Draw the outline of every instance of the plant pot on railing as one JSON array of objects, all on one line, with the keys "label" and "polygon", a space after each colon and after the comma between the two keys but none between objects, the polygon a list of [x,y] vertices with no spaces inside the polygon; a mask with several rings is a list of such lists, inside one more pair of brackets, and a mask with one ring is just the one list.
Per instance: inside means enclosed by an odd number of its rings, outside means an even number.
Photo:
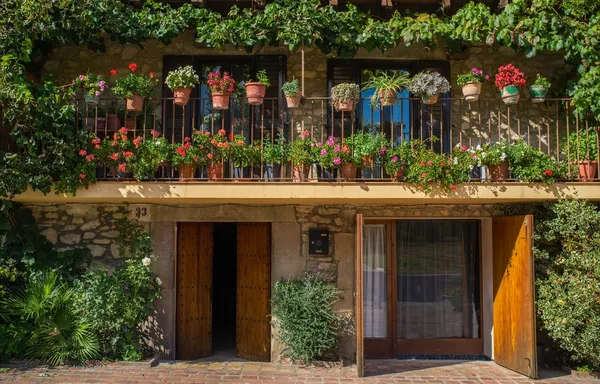
[{"label": "plant pot on railing", "polygon": [[299,107],[301,103],[302,94],[301,92],[297,92],[293,97],[286,96],[286,100],[287,106],[290,109],[295,109]]},{"label": "plant pot on railing", "polygon": [[431,105],[437,103],[439,96],[440,95],[429,95],[425,94],[423,95],[422,96],[422,100],[423,104]]},{"label": "plant pot on railing", "polygon": [[179,180],[182,181],[190,179],[192,179],[195,177],[196,169],[197,169],[196,165],[190,164],[182,164],[178,166],[179,174]]},{"label": "plant pot on railing", "polygon": [[186,105],[189,101],[192,89],[190,88],[177,88],[173,90],[174,94],[174,103],[177,105]]},{"label": "plant pot on railing", "polygon": [[488,166],[490,175],[491,181],[503,181],[507,179],[508,177],[509,164],[507,163],[500,163],[502,164],[497,164]]},{"label": "plant pot on railing", "polygon": [[219,162],[221,163],[212,163],[207,166],[208,179],[210,182],[219,181],[223,179],[223,172],[224,166],[223,162]]},{"label": "plant pot on railing", "polygon": [[529,92],[532,102],[532,103],[536,104],[545,102],[548,91],[548,88],[538,85],[533,85],[529,87]]},{"label": "plant pot on railing", "polygon": [[85,102],[86,104],[95,106],[99,104],[100,96],[90,96],[90,95],[86,93],[85,98]]},{"label": "plant pot on railing", "polygon": [[481,88],[482,84],[480,83],[466,83],[462,88],[463,95],[466,101],[469,102],[473,102],[479,100],[479,99],[481,92]]},{"label": "plant pot on railing", "polygon": [[341,112],[351,112],[354,110],[355,106],[355,101],[353,100],[339,100],[337,103],[337,107],[336,109]]},{"label": "plant pot on railing", "polygon": [[245,84],[248,102],[252,105],[261,105],[264,100],[266,92],[266,87],[263,83],[257,82],[249,82]]},{"label": "plant pot on railing", "polygon": [[501,89],[501,97],[505,104],[508,105],[514,105],[518,103],[520,98],[520,88],[516,86],[507,86]]},{"label": "plant pot on railing", "polygon": [[598,162],[589,160],[582,160],[574,163],[578,165],[579,175],[579,180],[585,182],[590,181],[596,177],[596,174]]},{"label": "plant pot on railing", "polygon": [[230,102],[230,98],[231,94],[227,93],[212,93],[212,105],[213,109],[218,110],[228,110]]},{"label": "plant pot on railing", "polygon": [[116,131],[122,127],[122,122],[120,118],[117,114],[107,114],[106,117],[106,125],[107,131],[112,132]]},{"label": "plant pot on railing", "polygon": [[341,174],[342,178],[346,180],[351,181],[355,180],[358,168],[357,165],[350,163],[343,163],[341,166]]},{"label": "plant pot on railing", "polygon": [[143,108],[144,101],[141,95],[137,94],[133,94],[132,98],[127,98],[126,101],[126,109],[129,111],[140,112],[144,109]]},{"label": "plant pot on railing", "polygon": [[300,163],[301,164],[294,165],[293,168],[293,181],[296,182],[300,182],[308,179],[310,168],[310,164]]},{"label": "plant pot on railing", "polygon": [[378,93],[380,102],[383,107],[389,106],[393,106],[396,102],[397,98],[396,92],[395,92],[391,90],[383,90]]}]

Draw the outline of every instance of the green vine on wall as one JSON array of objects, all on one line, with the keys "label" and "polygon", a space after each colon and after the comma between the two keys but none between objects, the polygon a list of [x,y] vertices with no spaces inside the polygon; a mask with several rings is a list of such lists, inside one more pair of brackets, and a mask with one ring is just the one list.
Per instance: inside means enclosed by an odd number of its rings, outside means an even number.
[{"label": "green vine on wall", "polygon": [[[48,52],[59,44],[79,44],[102,51],[106,40],[142,45],[146,40],[155,39],[168,43],[188,29],[196,29],[197,42],[213,48],[232,46],[252,51],[264,46],[283,44],[293,51],[304,45],[317,47],[325,53],[333,53],[342,57],[352,57],[360,48],[383,51],[401,45],[423,44],[426,48],[443,41],[451,48],[470,43],[486,43],[494,47],[511,47],[531,58],[539,52],[563,52],[565,60],[577,67],[578,75],[572,81],[566,93],[573,96],[573,103],[577,111],[600,120],[600,3],[583,0],[513,0],[498,14],[482,3],[468,3],[452,16],[441,14],[403,14],[396,12],[387,20],[382,20],[349,4],[346,10],[340,11],[317,0],[273,0],[262,10],[243,9],[233,6],[226,17],[210,9],[193,7],[190,3],[175,7],[150,0],[139,10],[119,0],[5,0],[0,5],[0,56],[0,103],[4,110],[4,124],[10,127],[20,152],[6,153],[0,160],[0,195],[9,197],[24,190],[28,185],[47,192],[54,181],[62,180],[60,191],[72,192],[94,180],[77,180],[79,164],[72,152],[72,148],[80,148],[82,137],[74,133],[71,113],[64,105],[68,97],[51,82],[36,86],[26,80],[25,69],[39,71]],[[60,159],[56,166],[48,166],[49,159]],[[49,116],[60,116],[59,122],[49,122]]]}]

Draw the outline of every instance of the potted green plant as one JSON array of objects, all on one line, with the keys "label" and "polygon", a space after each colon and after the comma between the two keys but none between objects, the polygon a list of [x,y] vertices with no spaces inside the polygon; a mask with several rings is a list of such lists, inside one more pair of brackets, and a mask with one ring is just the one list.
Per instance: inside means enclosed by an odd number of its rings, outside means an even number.
[{"label": "potted green plant", "polygon": [[83,92],[84,98],[86,103],[92,105],[98,105],[101,94],[104,93],[107,88],[106,82],[103,78],[102,75],[98,75],[93,73],[88,73],[84,75],[82,74],[75,79],[74,84],[75,88]]},{"label": "potted green plant", "polygon": [[450,91],[450,85],[447,79],[437,72],[433,71],[423,71],[413,77],[409,86],[410,92],[421,98],[424,104],[436,104],[440,93],[446,93]]},{"label": "potted green plant", "polygon": [[174,103],[178,105],[185,105],[188,103],[192,89],[198,84],[200,80],[198,75],[192,66],[188,65],[189,66],[181,67],[169,72],[165,80],[166,85],[174,92]]},{"label": "potted green plant", "polygon": [[384,158],[384,168],[385,172],[396,180],[403,181],[406,179],[406,169],[414,162],[413,149],[410,140],[405,140],[398,145],[386,151]]},{"label": "potted green plant", "polygon": [[346,139],[346,143],[351,147],[353,152],[360,160],[360,165],[364,168],[372,168],[374,165],[376,160],[384,156],[389,146],[389,142],[383,134],[359,131]]},{"label": "potted green plant", "polygon": [[331,88],[331,100],[334,107],[337,111],[345,112],[349,112],[353,111],[358,103],[360,96],[360,88],[357,84],[351,83],[342,83]]},{"label": "potted green plant", "polygon": [[495,76],[495,85],[501,92],[502,99],[506,105],[514,105],[518,103],[520,96],[520,90],[526,86],[526,80],[523,73],[517,68],[511,64],[499,67],[498,73]]},{"label": "potted green plant", "polygon": [[236,81],[230,76],[228,72],[221,73],[220,69],[217,70],[208,74],[207,84],[212,96],[212,107],[216,110],[228,110],[231,94],[236,90]]},{"label": "potted green plant", "polygon": [[199,148],[201,152],[201,157],[206,159],[208,176],[209,181],[218,181],[223,179],[224,169],[224,162],[229,159],[231,150],[230,147],[230,143],[227,139],[227,135],[225,129],[220,129],[216,134],[212,135],[208,132],[203,132],[197,131],[194,135],[194,146]]},{"label": "potted green plant", "polygon": [[308,131],[304,130],[297,139],[291,143],[290,158],[293,169],[293,181],[296,182],[302,181],[308,179],[310,168],[313,163],[313,148],[315,144]]},{"label": "potted green plant", "polygon": [[468,73],[459,75],[457,78],[457,85],[462,87],[462,91],[466,101],[470,102],[477,101],[481,93],[482,82],[489,80],[489,75],[484,75],[482,70],[474,67]]},{"label": "potted green plant", "polygon": [[119,178],[128,178],[134,169],[136,149],[132,141],[128,137],[128,131],[124,126],[111,136],[105,137],[100,143],[99,139],[93,141],[94,145],[94,152],[95,158],[109,168],[111,176]]},{"label": "potted green plant", "polygon": [[353,181],[357,175],[358,167],[362,164],[362,160],[358,153],[354,149],[354,145],[353,136],[351,136],[342,140],[341,145],[337,151],[341,159],[341,174],[342,178],[349,181]]},{"label": "potted green plant", "polygon": [[158,170],[160,166],[167,166],[171,156],[172,150],[166,138],[160,136],[160,132],[151,129],[150,134],[151,137],[146,137],[145,141],[142,137],[137,137],[132,141],[136,150],[136,154],[134,167],[134,177],[139,180],[147,179],[153,177]]},{"label": "potted green plant", "polygon": [[270,87],[270,81],[267,74],[266,70],[261,70],[256,73],[257,81],[253,81],[251,80],[245,84],[248,102],[253,105],[260,105],[263,103],[266,92],[266,88]]},{"label": "potted green plant", "polygon": [[197,168],[204,165],[206,163],[206,159],[202,156],[198,147],[192,141],[189,137],[185,137],[183,143],[178,144],[176,143],[171,145],[171,164],[179,170],[179,180],[182,181],[194,178]]},{"label": "potted green plant", "polygon": [[529,182],[542,181],[551,184],[558,178],[564,177],[564,169],[559,165],[557,161],[544,152],[527,144],[521,137],[510,144],[508,153],[512,176],[524,182]]},{"label": "potted green plant", "polygon": [[265,163],[265,179],[270,180],[274,178],[278,180],[281,176],[281,170],[283,165],[285,165],[290,157],[290,153],[291,149],[289,144],[285,139],[283,132],[278,132],[275,138],[273,138],[269,135],[266,136],[264,142],[262,143],[263,159]]},{"label": "potted green plant", "polygon": [[396,101],[398,92],[402,92],[410,83],[409,73],[400,71],[391,71],[390,73],[380,70],[372,71],[366,70],[364,73],[368,79],[363,85],[363,90],[374,88],[375,91],[371,99],[372,105],[376,106],[380,101],[382,106],[392,106]]},{"label": "potted green plant", "polygon": [[289,109],[294,109],[298,108],[301,102],[302,95],[300,86],[298,81],[299,80],[295,79],[291,81],[284,83],[282,87],[282,90],[286,98],[286,102]]},{"label": "potted green plant", "polygon": [[112,88],[113,94],[118,97],[126,98],[126,109],[129,111],[133,111],[138,112],[142,111],[144,103],[144,99],[150,96],[157,86],[157,80],[151,71],[149,75],[142,75],[136,74],[138,64],[132,63],[128,66],[131,72],[125,77],[116,79]]},{"label": "potted green plant", "polygon": [[548,91],[551,86],[551,84],[548,79],[542,76],[538,73],[534,82],[529,88],[530,98],[531,96],[532,103],[542,103],[545,101]]},{"label": "potted green plant", "polygon": [[228,158],[233,162],[234,170],[234,179],[243,179],[245,176],[245,171],[247,167],[254,165],[255,159],[255,148],[246,144],[246,138],[241,135],[234,135],[228,148]]},{"label": "potted green plant", "polygon": [[597,133],[595,129],[591,129],[587,132],[584,130],[576,132],[570,133],[568,140],[563,147],[563,154],[568,157],[570,165],[575,165],[577,170],[571,170],[579,175],[579,181],[588,181],[595,178],[598,164],[598,148]]},{"label": "potted green plant", "polygon": [[509,151],[510,149],[507,143],[503,141],[499,141],[492,144],[484,144],[478,154],[481,159],[482,165],[487,167],[491,181],[503,181],[508,178],[509,164]]},{"label": "potted green plant", "polygon": [[342,147],[339,138],[331,136],[324,142],[316,142],[312,148],[312,156],[316,163],[320,166],[323,171],[321,177],[324,178],[333,178],[334,171],[332,170],[341,168],[342,162],[341,153]]}]

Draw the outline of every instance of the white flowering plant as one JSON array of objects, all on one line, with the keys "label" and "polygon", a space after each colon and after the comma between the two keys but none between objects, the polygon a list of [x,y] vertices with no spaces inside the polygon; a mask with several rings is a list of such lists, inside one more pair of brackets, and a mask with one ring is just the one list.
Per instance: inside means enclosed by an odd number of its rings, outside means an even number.
[{"label": "white flowering plant", "polygon": [[499,141],[492,144],[484,144],[481,148],[480,154],[481,160],[481,164],[487,166],[491,166],[498,165],[509,162],[508,153],[509,155],[509,144],[503,141]]},{"label": "white flowering plant", "polygon": [[192,66],[190,65],[184,67],[180,67],[174,70],[169,72],[165,80],[166,85],[172,90],[179,88],[193,88],[200,82],[200,78]]}]

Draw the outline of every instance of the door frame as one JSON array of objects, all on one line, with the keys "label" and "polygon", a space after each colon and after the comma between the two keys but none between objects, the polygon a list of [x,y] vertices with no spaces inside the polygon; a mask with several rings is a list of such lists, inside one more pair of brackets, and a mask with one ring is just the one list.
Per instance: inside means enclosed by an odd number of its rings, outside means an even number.
[{"label": "door frame", "polygon": [[[259,220],[238,221],[226,220],[186,220],[182,221],[173,221],[174,233],[172,245],[173,253],[173,273],[172,275],[174,280],[172,298],[171,302],[174,304],[174,314],[171,321],[171,338],[172,352],[168,354],[175,360],[178,352],[177,349],[177,315],[176,311],[177,293],[177,277],[178,249],[179,224],[192,222],[195,223],[236,223],[270,223],[270,239],[271,243],[270,250],[270,263],[271,289],[269,293],[269,300],[271,300],[272,292],[274,260],[273,256],[274,252],[273,242],[274,236],[273,232],[275,226],[273,221]],[[271,354],[272,352],[273,333],[271,329],[269,344],[271,345]]]},{"label": "door frame", "polygon": [[[376,224],[385,224],[387,241],[386,250],[386,266],[389,271],[396,271],[397,265],[397,246],[395,237],[396,231],[396,220],[469,220],[478,221],[479,254],[480,324],[480,337],[473,339],[425,339],[413,340],[397,338],[397,303],[396,299],[397,281],[394,273],[387,273],[386,279],[387,305],[388,338],[363,338],[365,359],[395,358],[400,354],[436,354],[485,355],[484,344],[485,338],[491,336],[486,334],[486,321],[491,321],[484,316],[488,313],[484,308],[484,263],[483,244],[484,240],[483,225],[483,220],[489,217],[471,217],[467,216],[453,217],[432,216],[428,217],[398,216],[394,217],[363,217],[363,225]],[[364,256],[361,250],[361,259],[364,263]],[[367,355],[370,350],[371,354]]]}]

